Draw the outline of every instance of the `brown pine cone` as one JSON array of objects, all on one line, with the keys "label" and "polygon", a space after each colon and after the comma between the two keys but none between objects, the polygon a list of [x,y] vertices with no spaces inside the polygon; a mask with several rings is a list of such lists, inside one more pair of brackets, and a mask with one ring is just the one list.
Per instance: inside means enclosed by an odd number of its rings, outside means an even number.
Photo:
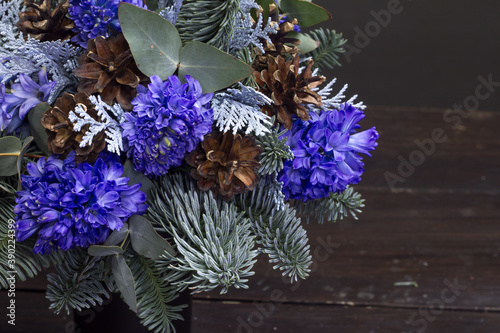
[{"label": "brown pine cone", "polygon": [[50,0],[45,0],[40,4],[30,0],[25,0],[24,4],[26,7],[26,12],[19,12],[19,21],[15,24],[21,32],[43,42],[45,41],[66,40],[71,38],[74,34],[72,30],[74,27],[74,23],[71,19],[67,18],[69,3],[68,1],[60,4],[56,7],[52,9]]},{"label": "brown pine cone", "polygon": [[234,135],[230,132],[223,134],[218,132],[214,132],[205,136],[204,141],[193,151],[185,159],[189,165],[195,168],[191,170],[191,175],[198,180],[198,186],[203,191],[211,190],[215,193],[221,196],[223,200],[228,201],[232,199],[235,194],[243,193],[249,190],[253,190],[259,182],[259,178],[255,171],[262,165],[255,159],[261,153],[261,147],[255,144],[254,138],[250,136],[242,136],[238,134]]},{"label": "brown pine cone", "polygon": [[[270,34],[269,36],[271,43],[263,39],[259,40],[263,43],[265,53],[256,56],[252,66],[256,71],[261,71],[267,68],[269,59],[275,58],[279,55],[286,59],[299,53],[298,45],[302,42],[298,39],[287,36],[290,32],[294,31],[294,27],[298,22],[295,18],[289,22],[286,21],[279,24],[279,29],[276,34]],[[279,23],[280,18],[276,4],[271,4],[269,16],[274,23]],[[268,22],[263,22],[264,26]]]},{"label": "brown pine cone", "polygon": [[299,55],[297,54],[293,59],[286,62],[280,55],[275,59],[269,59],[268,68],[261,71],[262,72],[255,71],[254,76],[259,87],[259,91],[273,100],[273,104],[263,106],[261,110],[270,117],[277,115],[277,121],[284,124],[287,129],[291,129],[292,125],[292,115],[297,115],[300,119],[309,120],[309,114],[303,104],[313,104],[317,106],[322,106],[321,96],[311,90],[324,82],[325,78],[321,76],[313,76],[312,73],[313,60],[309,61],[305,69],[299,75]]},{"label": "brown pine cone", "polygon": [[51,152],[60,155],[64,159],[71,151],[76,150],[76,155],[75,160],[77,164],[85,161],[91,163],[95,161],[99,153],[105,149],[106,145],[105,141],[106,137],[105,132],[103,131],[94,136],[91,144],[84,147],[79,147],[84,135],[90,125],[85,125],[79,132],[75,132],[73,128],[73,124],[69,119],[69,112],[74,111],[78,103],[90,116],[96,120],[100,120],[94,105],[88,98],[87,93],[79,92],[75,95],[66,93],[55,101],[55,105],[44,113],[41,120],[42,125],[44,126],[48,135],[48,147]]},{"label": "brown pine cone", "polygon": [[78,87],[78,91],[90,94],[99,93],[103,101],[111,106],[117,101],[124,110],[132,110],[131,100],[137,95],[136,88],[140,83],[146,83],[149,79],[137,67],[131,53],[129,46],[122,33],[115,37],[110,37],[106,39],[103,36],[88,40],[87,51],[79,57],[79,67],[74,70],[74,74],[81,79]]}]

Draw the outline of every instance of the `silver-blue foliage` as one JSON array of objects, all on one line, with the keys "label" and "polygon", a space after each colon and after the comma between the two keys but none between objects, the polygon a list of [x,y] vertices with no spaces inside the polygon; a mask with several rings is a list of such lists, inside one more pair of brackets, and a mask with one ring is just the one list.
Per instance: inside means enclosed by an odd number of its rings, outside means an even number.
[{"label": "silver-blue foliage", "polygon": [[273,101],[263,94],[250,87],[240,84],[240,89],[228,89],[226,93],[217,93],[212,100],[212,107],[214,111],[214,121],[220,131],[227,132],[232,130],[233,134],[244,129],[246,134],[253,133],[258,136],[271,132],[269,129],[272,125],[268,116],[261,112],[260,106],[267,104],[268,106]]},{"label": "silver-blue foliage", "polygon": [[[69,120],[74,123],[73,127],[76,132],[80,131],[84,126],[89,125],[88,129],[85,133],[80,144],[80,147],[84,147],[92,144],[93,137],[103,131],[105,131],[108,152],[119,154],[123,151],[122,132],[120,123],[124,121],[124,112],[120,105],[116,103],[111,107],[102,101],[100,96],[90,96],[89,100],[94,104],[97,111],[97,115],[100,117],[100,121],[96,120],[89,115],[83,105],[77,105],[74,111],[69,112]],[[117,120],[110,116],[108,112],[112,112]]]},{"label": "silver-blue foliage", "polygon": [[159,13],[159,15],[171,22],[171,23],[175,25],[181,8],[183,3],[183,0],[174,0],[172,1],[160,0],[158,4],[159,4],[159,8],[163,8]]},{"label": "silver-blue foliage", "polygon": [[263,15],[259,15],[257,23],[256,24],[249,12],[254,8],[259,8],[258,4],[253,0],[241,0],[240,3],[241,14],[235,23],[235,27],[228,43],[230,53],[234,54],[235,51],[248,47],[250,45],[256,46],[263,53],[265,52],[261,40],[265,40],[270,43],[271,43],[269,36],[271,34],[275,34],[278,30],[278,24],[269,18],[267,24],[263,26]]},{"label": "silver-blue foliage", "polygon": [[46,68],[49,76],[49,80],[57,82],[56,86],[52,90],[48,100],[49,104],[53,103],[63,90],[67,91],[75,88],[77,84],[77,79],[72,73],[77,64],[77,57],[81,53],[79,49],[73,46],[67,41],[51,41],[43,42],[33,39],[28,36],[25,41],[24,36],[18,31],[14,24],[18,19],[17,17],[18,9],[15,10],[17,16],[14,18],[12,12],[12,8],[20,8],[15,6],[20,0],[16,0],[10,3],[11,8],[4,3],[0,6],[0,13],[1,17],[0,26],[0,59],[2,63],[0,67],[0,78],[2,83],[5,83],[21,74],[31,75],[39,72],[42,68]]}]

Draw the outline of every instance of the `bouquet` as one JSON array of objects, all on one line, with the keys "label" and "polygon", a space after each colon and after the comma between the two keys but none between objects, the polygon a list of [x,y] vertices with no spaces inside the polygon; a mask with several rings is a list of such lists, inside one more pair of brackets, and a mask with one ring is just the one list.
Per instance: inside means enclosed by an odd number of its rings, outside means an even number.
[{"label": "bouquet", "polygon": [[364,118],[364,104],[344,96],[347,85],[332,95],[334,80],[327,82],[320,70],[337,66],[345,40],[333,30],[309,27],[331,18],[328,11],[306,0],[65,0],[12,0],[0,4],[0,211],[0,286],[8,289],[13,279],[24,281],[53,266],[48,278],[47,296],[55,313],[99,305],[117,291],[150,331],[171,333],[183,307],[171,303],[185,289],[195,293],[219,289],[224,294],[232,288],[246,288],[258,255],[266,254],[275,268],[294,281],[308,277],[311,259],[306,232],[297,213],[308,219],[335,221],[359,212],[364,200],[349,185],[358,183],[363,172],[362,154],[366,155],[378,145],[376,128],[360,131],[358,122]]}]

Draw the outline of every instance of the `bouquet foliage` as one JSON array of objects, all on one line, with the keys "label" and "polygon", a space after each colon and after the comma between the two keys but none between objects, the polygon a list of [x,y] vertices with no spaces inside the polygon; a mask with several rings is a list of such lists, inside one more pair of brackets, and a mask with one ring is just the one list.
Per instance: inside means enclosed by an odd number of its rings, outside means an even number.
[{"label": "bouquet foliage", "polygon": [[[360,212],[364,200],[349,186],[358,183],[364,170],[361,154],[368,155],[377,145],[378,134],[374,128],[359,131],[365,105],[345,96],[347,85],[332,95],[334,80],[327,83],[320,70],[337,66],[345,41],[336,31],[310,27],[331,17],[325,9],[305,0],[71,0],[13,0],[0,3],[0,286],[8,289],[8,272],[15,271],[17,281],[25,281],[51,266],[55,268],[48,276],[47,296],[55,312],[78,310],[100,304],[116,291],[152,332],[171,332],[183,306],[171,304],[185,289],[195,293],[219,289],[222,294],[233,288],[246,288],[258,255],[268,255],[270,263],[293,281],[308,277],[311,257],[307,236],[298,213],[306,213],[306,219],[335,221]],[[8,248],[15,238],[15,255]]]}]

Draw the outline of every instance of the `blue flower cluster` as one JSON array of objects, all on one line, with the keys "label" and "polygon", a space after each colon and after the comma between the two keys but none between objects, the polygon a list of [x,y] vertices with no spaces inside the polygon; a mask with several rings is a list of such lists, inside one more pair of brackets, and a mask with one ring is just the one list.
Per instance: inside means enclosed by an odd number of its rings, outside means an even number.
[{"label": "blue flower cluster", "polygon": [[10,93],[6,93],[6,87],[0,83],[0,131],[4,131],[8,134],[15,132],[21,125],[28,112],[39,103],[47,101],[50,93],[56,84],[56,82],[48,81],[46,70],[42,69],[38,74],[38,83],[31,79],[28,75],[22,74],[19,75],[19,83],[11,85]]},{"label": "blue flower cluster", "polygon": [[139,85],[137,89],[138,93],[132,102],[134,106],[132,111],[125,114],[125,121],[122,125],[124,138],[126,144],[127,156],[132,159],[136,170],[142,172],[149,177],[159,176],[167,173],[170,167],[179,166],[187,153],[192,151],[207,133],[211,133],[213,120],[213,111],[209,106],[214,93],[203,94],[200,83],[186,74],[185,78],[188,83],[182,84],[177,76],[172,75],[166,81],[162,81],[158,76],[152,76],[148,88]]},{"label": "blue flower cluster", "polygon": [[343,192],[347,185],[358,183],[364,170],[359,152],[370,156],[369,151],[375,149],[379,135],[374,127],[358,133],[354,131],[360,127],[357,123],[366,116],[362,111],[346,103],[339,110],[327,111],[322,111],[319,116],[316,112],[311,112],[309,121],[296,120],[288,138],[288,143],[295,157],[294,159],[286,162],[279,176],[279,180],[284,183],[283,189],[287,199],[300,199],[304,201],[328,197],[331,192]]},{"label": "blue flower cluster", "polygon": [[17,204],[14,211],[17,215],[16,220],[16,236],[18,241],[23,241],[38,232],[38,238],[33,252],[43,254],[57,249],[67,250],[75,246],[87,247],[93,244],[101,244],[106,240],[111,230],[119,230],[127,219],[134,214],[143,214],[147,208],[145,193],[139,190],[140,184],[128,186],[128,177],[122,177],[123,167],[117,157],[113,155],[103,156],[96,161],[94,166],[84,163],[76,165],[74,159],[75,153],[71,152],[65,160],[61,160],[54,155],[46,159],[41,157],[37,163],[28,164],[27,169],[30,175],[22,177],[23,191],[18,192]]},{"label": "blue flower cluster", "polygon": [[70,18],[75,22],[75,28],[72,30],[78,34],[72,38],[72,41],[79,44],[82,48],[87,48],[87,40],[102,36],[106,38],[111,35],[117,35],[121,30],[118,19],[118,8],[120,2],[126,2],[142,8],[147,9],[146,5],[140,0],[69,0],[70,6],[68,10]]}]

